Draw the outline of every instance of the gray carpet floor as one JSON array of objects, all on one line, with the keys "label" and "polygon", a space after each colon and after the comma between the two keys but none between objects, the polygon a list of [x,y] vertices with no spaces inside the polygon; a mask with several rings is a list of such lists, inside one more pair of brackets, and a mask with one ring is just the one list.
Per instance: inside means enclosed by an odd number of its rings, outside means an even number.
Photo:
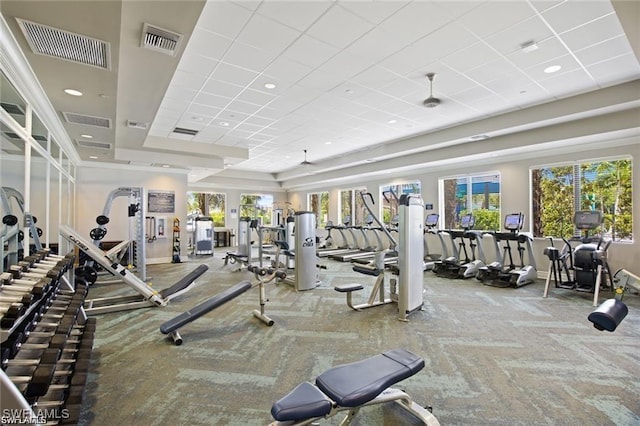
[{"label": "gray carpet floor", "polygon": [[[334,285],[360,281],[367,289],[354,295],[356,302],[364,301],[375,279],[351,271],[351,265],[323,259],[320,287],[300,293],[287,284],[268,284],[266,312],[276,323],[270,328],[251,315],[258,307],[258,289],[253,289],[181,329],[184,344],[176,346],[159,331],[160,324],[241,281],[254,279],[252,274],[223,265],[223,250],[213,256],[196,258],[180,264],[152,265],[147,268],[154,289],[164,289],[203,262],[210,268],[196,283],[196,287],[165,306],[99,315],[91,368],[85,393],[81,425],[265,425],[272,421],[270,410],[273,402],[300,384],[334,365],[356,361],[399,346],[425,358],[426,368],[397,386],[407,391],[419,405],[430,405],[442,425],[640,425],[640,296],[625,296],[631,312],[614,333],[597,331],[586,318],[592,309],[590,295],[555,288],[548,299],[542,299],[544,283],[540,281],[518,289],[487,287],[474,279],[465,281],[439,278],[426,271],[424,275],[424,309],[411,315],[408,322],[399,321],[393,304],[357,312],[347,308],[345,296],[333,290]],[[359,425],[411,425],[417,422],[391,403],[363,409],[353,423]],[[88,298],[133,293],[124,284],[94,284]],[[338,417],[321,422],[328,425],[338,424]],[[604,292],[601,301],[611,295]]]}]

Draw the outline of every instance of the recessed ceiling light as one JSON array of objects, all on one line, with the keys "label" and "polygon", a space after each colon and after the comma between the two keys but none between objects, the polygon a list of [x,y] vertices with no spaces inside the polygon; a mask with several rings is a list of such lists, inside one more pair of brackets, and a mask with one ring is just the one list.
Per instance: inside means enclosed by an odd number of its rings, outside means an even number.
[{"label": "recessed ceiling light", "polygon": [[561,66],[559,65],[555,65],[545,68],[544,71],[546,73],[554,73],[560,70],[561,68]]},{"label": "recessed ceiling light", "polygon": [[277,86],[273,83],[265,83],[264,86],[265,88],[269,89],[273,89]]},{"label": "recessed ceiling light", "polygon": [[326,140],[325,145],[330,145],[333,143],[331,141],[327,141]]},{"label": "recessed ceiling light", "polygon": [[64,89],[64,92],[72,96],[81,96],[84,94],[80,91],[75,89],[67,88],[69,89]]},{"label": "recessed ceiling light", "polygon": [[388,121],[388,124],[393,124],[397,123],[397,120],[393,119],[392,119]]},{"label": "recessed ceiling light", "polygon": [[163,164],[162,167],[164,168],[168,168],[171,166],[167,164]]},{"label": "recessed ceiling light", "polygon": [[230,123],[222,121],[223,122],[218,123],[222,126],[227,127],[231,124]]},{"label": "recessed ceiling light", "polygon": [[98,159],[98,157],[93,155],[88,157],[91,159]]},{"label": "recessed ceiling light", "polygon": [[88,138],[89,139],[93,138],[93,136],[89,134],[81,134],[80,136],[84,138]]},{"label": "recessed ceiling light", "polygon": [[199,122],[203,121],[203,118],[198,116],[193,116],[191,117],[193,121],[195,121]]}]

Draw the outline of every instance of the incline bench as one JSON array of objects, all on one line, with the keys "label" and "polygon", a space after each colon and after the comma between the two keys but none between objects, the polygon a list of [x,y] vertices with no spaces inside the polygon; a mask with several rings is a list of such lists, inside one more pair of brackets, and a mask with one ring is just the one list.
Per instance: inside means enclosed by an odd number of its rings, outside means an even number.
[{"label": "incline bench", "polygon": [[395,349],[360,361],[334,367],[322,373],[316,378],[315,385],[305,381],[272,405],[271,413],[275,421],[270,426],[299,425],[309,424],[323,418],[331,417],[341,411],[349,411],[342,424],[348,424],[358,412],[361,407],[393,401],[429,426],[439,426],[439,422],[428,409],[423,408],[413,401],[410,396],[401,390],[392,388],[390,386],[415,374],[425,367],[424,359],[402,349]]}]

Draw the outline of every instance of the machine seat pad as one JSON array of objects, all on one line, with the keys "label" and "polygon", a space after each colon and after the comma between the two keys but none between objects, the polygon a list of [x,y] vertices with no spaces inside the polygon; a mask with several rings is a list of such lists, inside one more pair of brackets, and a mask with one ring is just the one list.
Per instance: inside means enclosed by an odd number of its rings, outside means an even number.
[{"label": "machine seat pad", "polygon": [[252,283],[249,281],[242,281],[185,312],[170,320],[162,324],[160,328],[161,333],[168,334],[193,321],[220,306],[242,294],[252,288]]},{"label": "machine seat pad", "polygon": [[349,284],[336,285],[333,289],[339,292],[347,293],[355,291],[363,290],[364,288],[361,284],[355,283],[351,283]]},{"label": "machine seat pad", "polygon": [[316,379],[316,386],[338,405],[346,407],[357,407],[369,402],[390,386],[415,374],[425,366],[424,359],[412,353],[402,349],[394,349],[364,360],[334,367],[320,374]]},{"label": "machine seat pad", "polygon": [[227,252],[226,255],[227,257],[231,257],[231,258],[244,260],[248,259],[248,256],[235,252]]},{"label": "machine seat pad", "polygon": [[330,413],[332,406],[332,402],[315,386],[311,383],[305,382],[299,385],[286,395],[273,404],[271,411],[273,418],[278,421],[290,421],[318,417],[322,417]]},{"label": "machine seat pad", "polygon": [[365,265],[356,265],[354,266],[353,267],[353,271],[373,276],[378,276],[384,271],[371,266]]},{"label": "machine seat pad", "polygon": [[205,264],[201,264],[193,270],[189,274],[178,281],[170,287],[160,291],[160,295],[165,298],[186,288],[210,268]]}]

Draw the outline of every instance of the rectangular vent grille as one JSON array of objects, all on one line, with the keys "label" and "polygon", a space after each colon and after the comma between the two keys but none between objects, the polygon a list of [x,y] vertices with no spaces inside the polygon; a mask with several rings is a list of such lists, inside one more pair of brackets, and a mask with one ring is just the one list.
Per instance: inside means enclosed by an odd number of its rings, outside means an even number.
[{"label": "rectangular vent grille", "polygon": [[141,47],[164,53],[169,55],[174,56],[182,38],[182,35],[145,23],[143,26],[141,42]]},{"label": "rectangular vent grille", "polygon": [[4,102],[0,102],[0,106],[8,113],[14,115],[20,115],[24,116],[25,115],[24,111],[20,105],[13,104]]},{"label": "rectangular vent grille", "polygon": [[174,127],[173,133],[177,133],[182,134],[194,136],[198,134],[198,131],[196,130],[184,128],[176,127],[175,129]]},{"label": "rectangular vent grille", "polygon": [[111,145],[110,143],[102,142],[91,141],[81,140],[76,139],[76,144],[81,147],[87,148],[98,149],[109,150],[111,149]]},{"label": "rectangular vent grille", "polygon": [[111,126],[111,120],[107,118],[91,116],[80,114],[68,112],[63,112],[63,116],[68,123],[78,124],[109,129]]},{"label": "rectangular vent grille", "polygon": [[108,70],[110,69],[110,44],[101,40],[47,26],[17,18],[17,20],[30,46],[34,53],[53,57],[81,64]]}]

